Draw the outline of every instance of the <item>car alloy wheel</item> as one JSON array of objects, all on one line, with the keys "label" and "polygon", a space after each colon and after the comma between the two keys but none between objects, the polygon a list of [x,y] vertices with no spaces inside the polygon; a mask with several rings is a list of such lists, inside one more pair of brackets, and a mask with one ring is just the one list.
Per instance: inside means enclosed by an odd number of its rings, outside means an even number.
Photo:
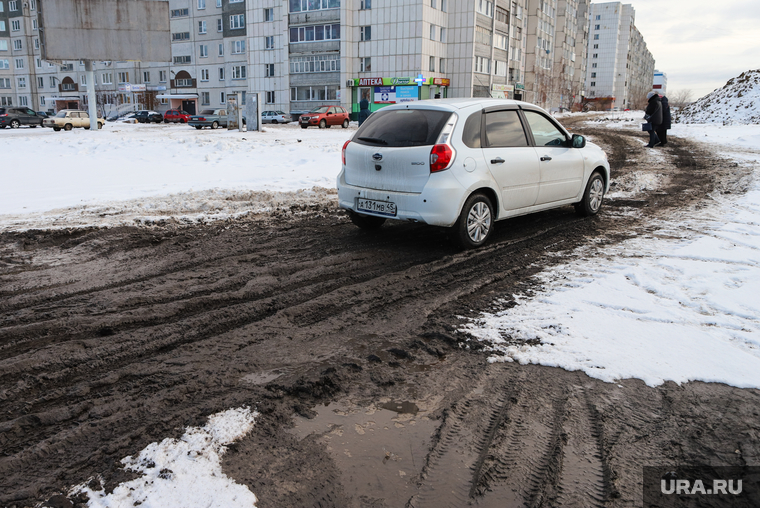
[{"label": "car alloy wheel", "polygon": [[218,122],[214,121],[211,125],[211,129],[217,129],[218,125],[219,125]]},{"label": "car alloy wheel", "polygon": [[20,127],[20,123],[19,121],[15,119],[10,122],[10,127],[13,129],[19,128]]},{"label": "car alloy wheel", "polygon": [[493,218],[494,220],[493,208],[490,199],[483,194],[477,193],[469,197],[465,203],[459,218],[454,227],[457,243],[462,247],[466,249],[476,248],[484,244],[489,237],[493,229]]},{"label": "car alloy wheel", "polygon": [[323,119],[324,120],[320,120],[319,124],[319,128],[322,129],[326,128],[327,125],[325,120]]},{"label": "car alloy wheel", "polygon": [[575,204],[576,212],[581,216],[591,216],[597,214],[601,207],[604,195],[604,181],[602,175],[598,172],[594,172],[591,176],[589,180],[581,202]]},{"label": "car alloy wheel", "polygon": [[347,129],[349,125],[349,120],[347,119],[345,119],[342,125],[342,128]]}]

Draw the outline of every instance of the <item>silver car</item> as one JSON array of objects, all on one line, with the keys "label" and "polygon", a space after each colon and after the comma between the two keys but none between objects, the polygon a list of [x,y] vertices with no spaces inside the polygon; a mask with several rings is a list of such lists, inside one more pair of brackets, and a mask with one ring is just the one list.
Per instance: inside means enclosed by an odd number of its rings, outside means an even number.
[{"label": "silver car", "polygon": [[227,127],[227,109],[207,109],[202,111],[199,115],[195,115],[191,116],[187,123],[190,126],[200,129],[204,127],[209,127],[212,129],[216,129],[219,127]]},{"label": "silver car", "polygon": [[354,224],[365,229],[379,228],[387,219],[411,221],[453,228],[454,238],[464,248],[479,247],[487,241],[497,220],[573,204],[580,215],[594,215],[600,210],[603,197],[609,188],[610,170],[605,151],[579,135],[571,135],[552,117],[541,108],[527,103],[509,100],[468,98],[421,101],[388,106],[370,116],[344,146],[342,152],[343,164],[337,180],[340,207],[347,209]]},{"label": "silver car", "polygon": [[273,123],[277,124],[282,123],[291,123],[291,118],[282,111],[263,111],[261,117],[262,124],[267,123]]}]

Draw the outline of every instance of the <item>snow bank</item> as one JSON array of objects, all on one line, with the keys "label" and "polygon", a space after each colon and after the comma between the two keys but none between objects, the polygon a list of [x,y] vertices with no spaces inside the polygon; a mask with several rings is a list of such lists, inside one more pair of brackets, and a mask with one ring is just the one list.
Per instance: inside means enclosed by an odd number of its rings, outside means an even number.
[{"label": "snow bank", "polygon": [[73,488],[69,496],[85,493],[89,497],[88,508],[132,508],[137,505],[147,508],[206,508],[255,507],[256,497],[246,486],[240,485],[224,475],[221,468],[221,457],[226,450],[225,446],[243,437],[252,429],[257,414],[248,408],[230,409],[230,410],[210,416],[206,425],[201,428],[188,428],[180,439],[166,439],[159,443],[151,443],[136,457],[127,457],[121,461],[126,469],[142,474],[140,478],[120,484],[111,494],[105,494],[102,488],[93,491],[89,482]]},{"label": "snow bank", "polygon": [[743,124],[755,124],[760,123],[760,70],[750,70],[728,81],[724,87],[714,91],[686,107],[677,117],[678,122],[687,124],[696,123],[718,123],[726,125]]}]

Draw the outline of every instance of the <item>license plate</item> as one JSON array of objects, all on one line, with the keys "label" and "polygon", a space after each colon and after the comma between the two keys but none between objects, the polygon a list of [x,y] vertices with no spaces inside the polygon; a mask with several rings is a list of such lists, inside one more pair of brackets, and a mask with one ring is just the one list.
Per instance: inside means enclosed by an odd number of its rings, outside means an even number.
[{"label": "license plate", "polygon": [[380,215],[395,217],[397,213],[397,208],[395,204],[396,203],[364,199],[359,198],[357,201],[357,211],[364,212],[368,212]]}]

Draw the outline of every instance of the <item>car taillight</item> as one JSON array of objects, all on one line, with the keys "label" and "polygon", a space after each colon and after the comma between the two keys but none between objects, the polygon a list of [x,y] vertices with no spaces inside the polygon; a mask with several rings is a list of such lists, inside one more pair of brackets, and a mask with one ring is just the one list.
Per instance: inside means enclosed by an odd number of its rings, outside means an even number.
[{"label": "car taillight", "polygon": [[444,170],[448,167],[453,157],[453,151],[449,145],[445,144],[438,144],[433,146],[430,155],[430,172],[432,173]]},{"label": "car taillight", "polygon": [[352,141],[348,140],[344,143],[342,150],[342,162],[344,166],[346,163],[346,149],[349,144]]},{"label": "car taillight", "polygon": [[199,121],[206,121],[206,118],[205,117],[201,117],[200,116]]},{"label": "car taillight", "polygon": [[0,114],[0,117],[5,117],[8,115],[6,114]]}]

